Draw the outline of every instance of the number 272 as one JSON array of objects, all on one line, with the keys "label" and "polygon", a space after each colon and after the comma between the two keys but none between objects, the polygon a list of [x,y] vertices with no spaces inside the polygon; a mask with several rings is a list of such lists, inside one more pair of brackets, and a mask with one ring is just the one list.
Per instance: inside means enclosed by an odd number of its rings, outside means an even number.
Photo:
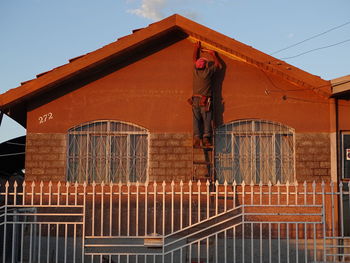
[{"label": "number 272", "polygon": [[39,124],[45,123],[47,121],[53,119],[53,115],[50,111],[49,113],[45,114],[44,115],[39,117],[38,120],[39,118]]}]

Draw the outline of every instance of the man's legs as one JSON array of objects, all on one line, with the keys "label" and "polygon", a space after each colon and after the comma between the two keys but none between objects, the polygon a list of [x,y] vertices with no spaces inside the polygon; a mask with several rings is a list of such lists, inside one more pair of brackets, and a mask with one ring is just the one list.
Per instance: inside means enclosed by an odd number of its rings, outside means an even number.
[{"label": "man's legs", "polygon": [[193,146],[196,147],[200,147],[200,138],[202,134],[201,129],[203,119],[202,121],[201,107],[199,105],[199,98],[195,97],[193,99],[192,111],[193,113],[193,131],[194,139]]},{"label": "man's legs", "polygon": [[204,146],[211,146],[212,127],[211,123],[212,119],[212,111],[206,111],[205,107],[201,107],[201,113],[203,121],[204,128],[203,137],[203,142]]}]

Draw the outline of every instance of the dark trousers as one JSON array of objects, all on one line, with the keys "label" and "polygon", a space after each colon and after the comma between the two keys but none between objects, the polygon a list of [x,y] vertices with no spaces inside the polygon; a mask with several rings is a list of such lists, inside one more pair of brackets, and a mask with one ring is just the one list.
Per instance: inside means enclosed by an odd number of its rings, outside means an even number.
[{"label": "dark trousers", "polygon": [[205,106],[199,106],[200,98],[201,97],[193,97],[192,102],[193,102],[192,106],[193,116],[193,132],[194,136],[203,137],[210,137],[212,133],[211,121],[212,119],[212,112],[211,110],[207,111]]}]

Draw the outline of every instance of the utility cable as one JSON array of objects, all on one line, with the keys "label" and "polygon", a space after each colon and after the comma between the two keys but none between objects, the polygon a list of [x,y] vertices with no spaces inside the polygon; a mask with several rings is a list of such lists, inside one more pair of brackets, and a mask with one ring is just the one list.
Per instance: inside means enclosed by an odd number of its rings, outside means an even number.
[{"label": "utility cable", "polygon": [[4,154],[0,155],[0,157],[3,157],[12,156],[25,154],[25,152],[20,152],[16,153]]},{"label": "utility cable", "polygon": [[327,48],[331,47],[348,42],[350,41],[350,39],[345,40],[340,42],[337,42],[337,43],[322,47],[317,48],[303,52],[294,56],[287,57],[281,58],[279,59],[282,60],[289,59],[298,57],[311,52]]},{"label": "utility cable", "polygon": [[296,46],[303,43],[320,36],[332,31],[336,29],[340,28],[349,24],[350,24],[350,21],[343,24],[332,28],[328,30],[323,32],[310,37],[302,41],[298,42],[294,44],[281,49],[274,52],[269,55],[273,55],[280,52]]},{"label": "utility cable", "polygon": [[6,144],[15,145],[20,146],[24,146],[27,144],[20,143],[6,142]]}]

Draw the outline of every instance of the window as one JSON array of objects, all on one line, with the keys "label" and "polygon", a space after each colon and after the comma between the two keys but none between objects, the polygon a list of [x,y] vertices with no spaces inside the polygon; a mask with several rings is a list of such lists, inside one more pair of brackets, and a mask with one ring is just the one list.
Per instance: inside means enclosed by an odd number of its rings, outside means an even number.
[{"label": "window", "polygon": [[67,169],[68,181],[89,182],[112,182],[126,181],[135,182],[145,182],[147,178],[148,156],[148,144],[149,134],[147,130],[141,127],[128,123],[113,121],[95,121],[76,126],[68,131],[68,154]]},{"label": "window", "polygon": [[341,134],[341,146],[342,144],[341,153],[342,159],[341,157],[342,167],[342,179],[349,179],[350,177],[350,132],[348,131],[343,131]]},{"label": "window", "polygon": [[235,179],[238,184],[244,180],[246,184],[253,182],[257,184],[261,182],[265,184],[269,182],[275,183],[278,181],[282,183],[288,182],[293,182],[295,177],[294,160],[294,130],[281,124],[263,120],[240,120],[220,126],[215,132],[215,165],[216,177],[221,183],[225,181],[232,183]]}]

